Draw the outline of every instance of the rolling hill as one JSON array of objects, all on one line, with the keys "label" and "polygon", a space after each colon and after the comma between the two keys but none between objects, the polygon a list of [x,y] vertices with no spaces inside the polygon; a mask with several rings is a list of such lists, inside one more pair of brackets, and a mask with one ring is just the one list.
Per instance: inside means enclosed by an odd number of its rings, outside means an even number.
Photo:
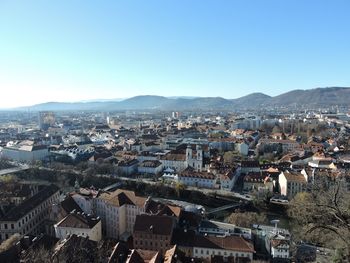
[{"label": "rolling hill", "polygon": [[270,106],[282,106],[286,107],[291,106],[319,106],[346,105],[350,106],[350,88],[340,87],[330,87],[328,88],[320,88],[305,90],[295,90],[272,97],[262,93],[253,93],[246,96],[235,99],[227,99],[220,97],[171,97],[169,98],[161,96],[147,95],[138,96],[118,101],[94,101],[70,103],[64,102],[49,102],[26,107],[17,108],[16,110],[51,111],[61,111],[65,110],[74,111],[81,110],[85,111],[89,110],[102,111],[125,110],[196,110],[200,109],[213,110],[221,110],[255,108]]}]

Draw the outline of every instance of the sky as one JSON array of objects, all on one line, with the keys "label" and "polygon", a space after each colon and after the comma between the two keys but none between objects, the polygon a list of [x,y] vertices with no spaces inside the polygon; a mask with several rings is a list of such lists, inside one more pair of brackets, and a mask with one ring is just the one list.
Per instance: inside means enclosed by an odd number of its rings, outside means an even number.
[{"label": "sky", "polygon": [[138,95],[185,96],[218,96],[228,98],[235,98],[255,92],[261,92],[273,96],[290,90],[332,86],[350,86],[350,1],[330,0],[160,0],[106,0],[102,1],[88,0],[31,1],[25,0],[0,0],[0,108],[24,106],[51,101],[76,101],[94,99],[126,98]]}]

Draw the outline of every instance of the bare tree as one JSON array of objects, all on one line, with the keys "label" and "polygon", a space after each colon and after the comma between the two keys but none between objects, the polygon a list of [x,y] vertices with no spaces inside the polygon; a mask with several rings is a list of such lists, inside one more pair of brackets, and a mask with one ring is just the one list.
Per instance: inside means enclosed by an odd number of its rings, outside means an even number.
[{"label": "bare tree", "polygon": [[350,261],[350,194],[344,186],[343,181],[337,180],[330,188],[317,187],[309,193],[300,193],[291,201],[291,205],[288,211],[289,215],[291,216],[302,231],[301,233],[303,237],[321,243],[335,247],[342,248],[346,251],[348,259]]}]

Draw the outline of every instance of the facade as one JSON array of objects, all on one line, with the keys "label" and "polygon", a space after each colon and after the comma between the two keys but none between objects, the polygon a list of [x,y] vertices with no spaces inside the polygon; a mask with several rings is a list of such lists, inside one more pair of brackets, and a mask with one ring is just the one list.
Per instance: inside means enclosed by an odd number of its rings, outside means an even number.
[{"label": "facade", "polygon": [[199,258],[207,260],[211,262],[212,257],[217,256],[223,256],[224,260],[230,258],[228,257],[234,258],[234,262],[240,258],[245,259],[251,261],[255,252],[254,249],[253,244],[249,242],[242,237],[234,236],[227,236],[223,237],[211,236],[196,236],[193,247],[192,252],[192,256],[195,258]]},{"label": "facade", "polygon": [[242,155],[247,156],[249,151],[249,147],[248,144],[244,143],[246,142],[241,142],[236,144],[235,145],[235,150],[239,152]]},{"label": "facade", "polygon": [[162,156],[160,160],[163,165],[163,168],[169,168],[173,169],[177,172],[181,172],[187,168],[188,167],[190,167],[199,172],[203,170],[203,150],[201,145],[196,145],[196,150],[194,151],[191,146],[192,145],[188,145],[185,153],[180,153],[176,151],[174,151],[170,152],[163,156]]},{"label": "facade", "polygon": [[253,172],[256,173],[260,172],[261,171],[259,162],[257,161],[242,161],[241,164],[241,173],[245,173],[244,174]]},{"label": "facade", "polygon": [[120,161],[117,165],[117,172],[122,174],[123,175],[131,175],[137,172],[138,168],[138,160],[136,159],[132,159],[130,160]]},{"label": "facade", "polygon": [[216,182],[217,180],[215,175],[211,173],[205,172],[199,172],[195,171],[191,168],[187,168],[187,169],[179,174],[176,178],[178,182],[187,186],[197,187],[202,188],[209,188],[211,189],[216,188]]},{"label": "facade", "polygon": [[113,192],[95,192],[92,194],[85,195],[82,190],[72,196],[76,202],[85,213],[95,215],[100,217],[102,222],[102,232],[104,236],[118,239],[121,238],[128,237],[133,232],[136,216],[145,212],[146,202],[146,198],[136,196],[134,192],[119,189]]},{"label": "facade", "polygon": [[134,248],[165,252],[165,250],[172,248],[171,243],[173,231],[176,224],[176,221],[174,217],[167,216],[163,215],[162,216],[156,215],[149,215],[144,214],[136,216],[136,220],[133,235],[134,244]]},{"label": "facade", "polygon": [[143,174],[150,174],[155,175],[161,173],[163,169],[163,167],[162,163],[157,160],[144,160],[138,167],[138,173]]},{"label": "facade", "polygon": [[74,234],[78,236],[87,237],[91,240],[96,241],[100,241],[102,237],[102,232],[101,221],[100,219],[84,213],[73,211],[56,224],[54,225],[55,231],[55,236],[60,239],[65,239],[69,235]]},{"label": "facade", "polygon": [[275,226],[259,225],[255,225],[253,226],[256,238],[256,245],[261,244],[266,250],[269,254],[273,262],[289,262],[290,256],[290,239],[291,237],[288,229],[278,228],[276,224]]},{"label": "facade", "polygon": [[224,174],[219,174],[220,180],[220,182],[221,190],[230,191],[231,191],[236,181],[237,177],[238,170],[234,171],[236,172],[230,171],[229,171]]},{"label": "facade", "polygon": [[48,218],[49,210],[51,206],[59,201],[59,189],[56,185],[47,186],[36,194],[19,205],[10,210],[9,212],[0,218],[0,240],[4,240],[8,238],[12,235],[17,233],[21,235],[38,234],[44,231],[44,226],[43,224],[44,220]]},{"label": "facade", "polygon": [[4,147],[2,151],[2,153],[3,157],[20,162],[31,162],[39,160],[41,161],[47,159],[49,155],[48,147],[44,145],[35,145],[33,141],[23,141],[19,143],[9,146]]},{"label": "facade", "polygon": [[298,193],[306,190],[307,181],[306,174],[299,173],[295,172],[291,172],[285,171],[287,172],[283,172],[279,175],[279,179],[280,191],[281,195],[286,196],[290,199],[291,199]]}]

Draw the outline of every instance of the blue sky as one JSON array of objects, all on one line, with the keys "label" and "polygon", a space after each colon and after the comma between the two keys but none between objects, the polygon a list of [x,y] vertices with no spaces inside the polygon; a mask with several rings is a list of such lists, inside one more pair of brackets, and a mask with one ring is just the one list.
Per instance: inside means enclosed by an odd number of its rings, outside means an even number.
[{"label": "blue sky", "polygon": [[11,107],[49,101],[76,101],[97,98],[121,98],[145,94],[172,96],[216,96],[235,98],[254,92],[262,92],[272,96],[294,89],[305,89],[330,86],[350,86],[350,1],[300,0],[225,0],[158,0],[90,1],[86,0],[28,1],[0,0],[0,73],[1,107]]}]

